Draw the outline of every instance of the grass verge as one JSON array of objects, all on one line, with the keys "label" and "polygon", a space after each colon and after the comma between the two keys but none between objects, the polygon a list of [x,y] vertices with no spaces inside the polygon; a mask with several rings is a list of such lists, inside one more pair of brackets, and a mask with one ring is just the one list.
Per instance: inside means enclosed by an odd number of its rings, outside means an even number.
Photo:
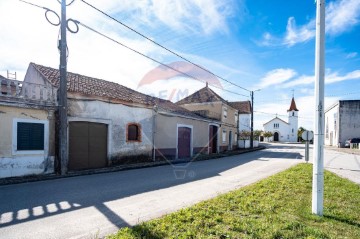
[{"label": "grass verge", "polygon": [[311,214],[312,164],[300,164],[299,165],[254,184],[200,203],[193,206],[165,216],[156,220],[152,220],[130,228],[122,228],[115,234],[108,237],[109,239],[148,238],[156,239],[164,238],[288,238],[360,238],[360,186],[329,172],[325,171],[324,216],[320,217]]}]

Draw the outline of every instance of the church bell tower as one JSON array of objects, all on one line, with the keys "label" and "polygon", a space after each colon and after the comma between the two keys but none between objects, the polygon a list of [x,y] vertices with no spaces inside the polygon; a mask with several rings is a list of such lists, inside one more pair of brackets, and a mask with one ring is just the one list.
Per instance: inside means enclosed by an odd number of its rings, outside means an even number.
[{"label": "church bell tower", "polygon": [[291,101],[290,108],[287,110],[288,114],[289,132],[289,137],[290,135],[289,141],[293,142],[297,142],[298,121],[298,112],[299,110],[297,109],[295,101],[293,96]]}]

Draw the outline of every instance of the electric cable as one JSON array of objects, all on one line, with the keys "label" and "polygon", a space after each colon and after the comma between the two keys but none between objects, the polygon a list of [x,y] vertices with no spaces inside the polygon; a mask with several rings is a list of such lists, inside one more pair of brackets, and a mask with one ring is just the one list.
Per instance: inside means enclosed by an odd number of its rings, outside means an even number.
[{"label": "electric cable", "polygon": [[80,0],[84,3],[90,7],[106,16],[116,22],[139,35],[144,38],[156,45],[169,52],[180,58],[185,61],[199,68],[216,77],[232,85],[240,88],[246,91],[251,92],[251,91],[226,79],[220,76],[201,66],[193,62],[177,53],[170,49],[153,40],[145,35],[117,19],[111,16],[110,15],[91,4],[84,0]]},{"label": "electric cable", "polygon": [[[73,20],[74,22],[95,33],[96,33],[101,36],[108,39],[109,40],[128,49],[129,50],[134,52],[142,56],[159,64],[183,75],[189,78],[194,79],[198,81],[206,83],[205,82],[205,81],[199,79],[185,72],[183,72],[173,67],[161,62],[134,49],[102,33],[87,25],[76,20]],[[234,92],[223,88],[216,85],[210,85],[221,90],[227,91],[227,92],[241,96],[245,97],[249,97],[249,96]]]}]

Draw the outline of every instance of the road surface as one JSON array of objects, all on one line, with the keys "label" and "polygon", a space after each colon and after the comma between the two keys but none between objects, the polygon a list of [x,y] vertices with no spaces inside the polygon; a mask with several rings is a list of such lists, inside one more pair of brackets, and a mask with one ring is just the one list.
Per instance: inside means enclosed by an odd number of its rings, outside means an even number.
[{"label": "road surface", "polygon": [[[304,161],[304,145],[296,145],[268,144],[268,149],[224,158],[179,165],[172,165],[76,177],[14,185],[0,186],[0,238],[97,238],[115,232],[120,227],[134,225],[140,222],[161,216],[215,196],[255,182]],[[347,156],[331,151],[332,158],[327,166],[345,173],[345,167],[341,166],[342,158]],[[355,170],[360,170],[358,159],[351,167]],[[349,171],[342,176],[349,176]]]}]

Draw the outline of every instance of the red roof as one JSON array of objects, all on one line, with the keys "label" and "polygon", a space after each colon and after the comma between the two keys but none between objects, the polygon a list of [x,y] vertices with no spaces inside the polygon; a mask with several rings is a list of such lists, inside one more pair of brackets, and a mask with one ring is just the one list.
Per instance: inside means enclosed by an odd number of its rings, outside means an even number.
[{"label": "red roof", "polygon": [[291,111],[299,111],[296,106],[296,104],[294,98],[293,96],[290,107],[288,110],[288,112]]},{"label": "red roof", "polygon": [[[161,109],[167,112],[178,114],[195,118],[204,119],[204,118],[184,108],[169,101],[147,95],[136,91],[116,83],[82,75],[69,72],[67,74],[67,91],[89,96],[101,97],[102,98],[119,100],[125,102],[139,104],[147,106],[152,106],[157,105]],[[59,87],[59,83],[60,73],[58,69],[43,66],[32,63],[30,63],[39,73],[55,87]]]},{"label": "red roof", "polygon": [[251,114],[251,105],[250,101],[238,101],[236,102],[229,102],[230,106],[231,106],[239,111],[240,114]]}]

